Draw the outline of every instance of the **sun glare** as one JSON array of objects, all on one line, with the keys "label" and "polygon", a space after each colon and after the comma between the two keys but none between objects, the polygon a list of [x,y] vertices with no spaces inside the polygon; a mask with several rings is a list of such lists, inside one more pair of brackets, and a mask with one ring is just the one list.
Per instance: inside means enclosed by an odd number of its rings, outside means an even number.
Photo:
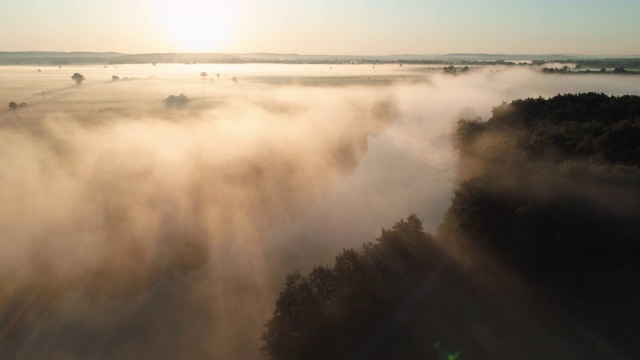
[{"label": "sun glare", "polygon": [[192,0],[188,1],[166,0],[159,3],[159,19],[167,39],[178,51],[197,52],[208,52],[221,51],[230,41],[232,36],[235,16],[231,1],[202,1]]}]

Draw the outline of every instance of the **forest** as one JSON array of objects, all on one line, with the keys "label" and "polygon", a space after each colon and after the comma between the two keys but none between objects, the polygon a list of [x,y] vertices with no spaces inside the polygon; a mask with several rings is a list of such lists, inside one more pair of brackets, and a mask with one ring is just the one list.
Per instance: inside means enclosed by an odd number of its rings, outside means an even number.
[{"label": "forest", "polygon": [[640,329],[638,266],[640,221],[640,97],[584,93],[516,100],[496,106],[488,120],[470,119],[458,121],[454,140],[458,158],[457,178],[451,203],[435,235],[427,234],[415,214],[397,222],[391,229],[383,229],[379,237],[359,248],[341,250],[332,266],[317,266],[307,275],[295,270],[288,275],[262,336],[263,354],[270,359],[381,359],[404,358],[450,359],[559,359],[631,359],[640,357],[640,345],[636,342]]}]

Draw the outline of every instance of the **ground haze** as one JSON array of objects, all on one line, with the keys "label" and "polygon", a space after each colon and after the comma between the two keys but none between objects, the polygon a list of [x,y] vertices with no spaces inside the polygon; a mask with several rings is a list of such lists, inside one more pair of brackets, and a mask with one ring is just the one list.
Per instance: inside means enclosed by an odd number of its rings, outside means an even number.
[{"label": "ground haze", "polygon": [[[259,358],[259,340],[287,272],[330,262],[337,250],[362,244],[407,214],[416,213],[427,231],[435,231],[450,203],[457,164],[451,138],[457,119],[489,118],[493,106],[519,98],[589,91],[620,95],[640,93],[637,76],[543,74],[536,67],[472,66],[468,72],[456,76],[443,73],[442,66],[384,64],[298,65],[254,64],[232,65],[200,64],[146,64],[142,65],[30,66],[0,66],[0,188],[0,283],[0,358],[18,359],[203,359]],[[76,72],[86,77],[79,85],[71,77]],[[26,104],[11,110],[9,103]]]}]

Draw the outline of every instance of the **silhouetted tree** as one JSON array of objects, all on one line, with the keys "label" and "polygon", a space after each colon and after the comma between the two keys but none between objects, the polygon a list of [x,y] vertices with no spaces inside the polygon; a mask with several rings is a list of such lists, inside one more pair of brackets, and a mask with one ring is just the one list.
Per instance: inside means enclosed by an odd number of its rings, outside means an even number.
[{"label": "silhouetted tree", "polygon": [[449,66],[443,68],[443,72],[446,74],[456,75],[456,69],[453,65],[449,65]]},{"label": "silhouetted tree", "polygon": [[624,67],[620,66],[614,68],[613,73],[618,74],[625,74],[630,73]]},{"label": "silhouetted tree", "polygon": [[116,81],[120,80],[119,76],[115,75],[112,76],[112,81]]},{"label": "silhouetted tree", "polygon": [[9,103],[9,108],[12,109],[12,110],[17,108],[18,107],[17,103],[16,103],[12,101],[12,102]]},{"label": "silhouetted tree", "polygon": [[84,76],[78,73],[74,73],[71,78],[72,80],[76,82],[77,85],[81,85],[85,78]]},{"label": "silhouetted tree", "polygon": [[177,96],[171,95],[162,101],[168,107],[183,107],[187,105],[190,101],[184,94],[181,94]]},{"label": "silhouetted tree", "polygon": [[200,75],[203,79],[204,81],[207,77],[209,75],[205,72],[201,72]]}]

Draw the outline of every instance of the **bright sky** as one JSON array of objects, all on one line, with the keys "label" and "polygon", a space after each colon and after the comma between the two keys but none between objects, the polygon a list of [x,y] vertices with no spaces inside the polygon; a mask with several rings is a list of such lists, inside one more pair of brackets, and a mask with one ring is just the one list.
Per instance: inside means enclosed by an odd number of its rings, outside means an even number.
[{"label": "bright sky", "polygon": [[524,54],[558,53],[605,54],[640,54],[640,0],[338,0],[0,0],[0,51],[113,51],[131,53],[170,52],[276,52],[280,53],[381,55],[390,54],[439,54],[457,52],[468,52]]}]

